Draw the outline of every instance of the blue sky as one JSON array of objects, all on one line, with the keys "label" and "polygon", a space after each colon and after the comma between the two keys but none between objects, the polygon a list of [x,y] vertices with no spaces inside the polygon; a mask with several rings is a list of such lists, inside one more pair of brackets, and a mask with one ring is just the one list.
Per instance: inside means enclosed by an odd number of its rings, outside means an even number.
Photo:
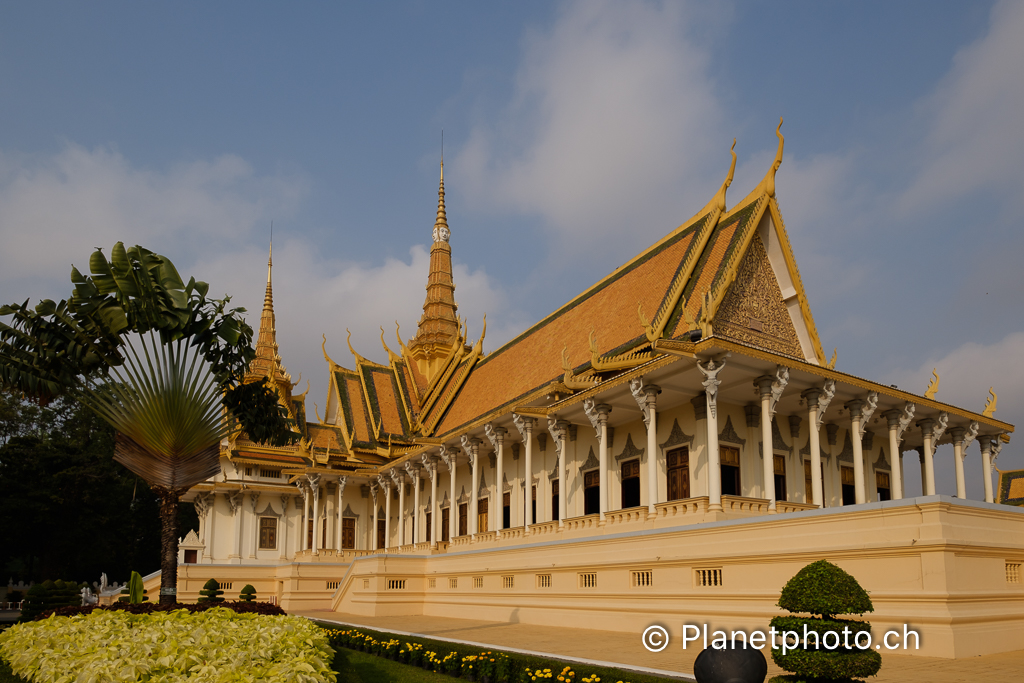
[{"label": "blue sky", "polygon": [[[786,156],[778,177],[779,199],[824,346],[839,349],[838,369],[923,392],[933,366],[943,378],[938,398],[980,410],[990,385],[1001,395],[997,416],[1015,423],[1024,413],[1024,324],[1021,319],[1024,194],[1024,78],[1024,3],[932,2],[511,3],[4,3],[0,15],[0,300],[66,296],[70,262],[84,265],[91,249],[121,240],[150,247],[256,313],[261,305],[270,222],[275,226],[275,296],[282,355],[293,376],[311,380],[310,402],[322,404],[327,382],[319,346],[324,333],[333,358],[347,364],[346,327],[361,354],[381,360],[380,324],[391,341],[396,318],[409,338],[420,313],[435,206],[441,129],[445,135],[446,183],[459,302],[475,337],[487,312],[490,351],[658,239],[707,203],[726,173],[733,136],[740,162],[729,199],[739,201],[763,175],[775,151],[775,122],[785,116]],[[1024,463],[1011,444],[998,462],[1003,469]],[[969,475],[971,495],[980,495],[980,478]],[[979,470],[974,452],[967,471]]]}]

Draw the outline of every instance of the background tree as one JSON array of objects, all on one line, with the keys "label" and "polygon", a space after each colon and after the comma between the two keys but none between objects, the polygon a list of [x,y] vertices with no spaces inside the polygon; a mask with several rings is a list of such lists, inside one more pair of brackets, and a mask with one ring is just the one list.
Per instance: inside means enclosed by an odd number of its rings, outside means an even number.
[{"label": "background tree", "polygon": [[[96,581],[104,571],[112,581],[125,582],[134,567],[144,575],[159,568],[160,529],[158,501],[143,480],[112,460],[114,449],[114,429],[91,411],[69,396],[60,397],[43,407],[20,400],[11,393],[0,391],[0,436],[0,458],[0,528],[4,529],[4,543],[0,544],[0,578],[38,582],[61,577],[88,582]],[[179,529],[199,528],[193,504],[179,505]]]},{"label": "background tree", "polygon": [[160,501],[161,539],[161,603],[176,602],[178,509],[179,497],[192,486],[219,472],[220,441],[241,429],[253,440],[280,446],[294,439],[276,394],[265,382],[243,383],[244,375],[255,354],[251,344],[253,329],[241,318],[244,308],[227,309],[229,298],[208,300],[208,285],[193,278],[185,285],[170,260],[138,246],[127,249],[120,242],[114,245],[109,262],[100,249],[90,256],[90,277],[72,267],[73,294],[65,301],[44,300],[31,309],[27,302],[0,307],[0,317],[13,316],[11,324],[0,323],[0,383],[43,405],[63,395],[73,396],[115,428],[114,459],[145,480]]}]

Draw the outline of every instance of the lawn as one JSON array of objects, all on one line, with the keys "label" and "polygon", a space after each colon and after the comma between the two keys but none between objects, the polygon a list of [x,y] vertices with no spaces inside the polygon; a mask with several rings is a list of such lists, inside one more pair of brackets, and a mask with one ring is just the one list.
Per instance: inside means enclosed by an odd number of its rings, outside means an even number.
[{"label": "lawn", "polygon": [[333,663],[333,668],[338,674],[338,683],[388,683],[392,682],[411,683],[440,683],[446,680],[450,683],[453,679],[449,676],[428,671],[421,668],[393,661],[367,653],[359,652],[339,647]]}]

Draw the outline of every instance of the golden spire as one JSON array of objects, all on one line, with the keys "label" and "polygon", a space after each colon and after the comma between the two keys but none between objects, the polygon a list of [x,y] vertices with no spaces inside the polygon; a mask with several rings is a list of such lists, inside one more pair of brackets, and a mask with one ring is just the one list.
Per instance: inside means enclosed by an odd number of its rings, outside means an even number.
[{"label": "golden spire", "polygon": [[273,304],[272,281],[272,242],[271,242],[268,259],[268,275],[264,301],[256,343],[256,357],[251,363],[247,379],[254,379],[260,377],[266,377],[288,394],[292,385],[289,375],[283,366],[276,337],[276,321]]},{"label": "golden spire", "polygon": [[446,243],[449,241],[450,231],[446,218],[444,182],[443,175],[443,160],[442,158],[440,169],[440,181],[438,195],[438,205],[435,223],[433,233],[433,241],[436,242],[442,241]]},{"label": "golden spire", "polygon": [[438,198],[438,207],[433,232],[433,242],[430,254],[430,267],[423,310],[416,335],[409,341],[408,348],[417,361],[423,374],[429,378],[440,361],[447,357],[454,346],[460,343],[460,327],[457,314],[457,305],[454,298],[454,285],[449,239],[450,233],[446,217],[444,196],[443,163],[442,159]]}]

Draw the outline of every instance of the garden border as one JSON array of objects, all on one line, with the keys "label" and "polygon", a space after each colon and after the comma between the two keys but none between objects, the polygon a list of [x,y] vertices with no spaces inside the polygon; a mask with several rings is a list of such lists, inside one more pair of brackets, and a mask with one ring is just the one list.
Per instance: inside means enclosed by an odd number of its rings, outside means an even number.
[{"label": "garden border", "polygon": [[502,646],[494,644],[462,640],[418,633],[382,629],[366,625],[321,618],[316,618],[298,614],[316,623],[330,624],[367,631],[450,643],[477,648],[485,648],[497,651],[517,654],[576,664],[580,664],[643,674],[682,681],[697,681],[693,675],[677,672],[599,660],[595,660]]}]

